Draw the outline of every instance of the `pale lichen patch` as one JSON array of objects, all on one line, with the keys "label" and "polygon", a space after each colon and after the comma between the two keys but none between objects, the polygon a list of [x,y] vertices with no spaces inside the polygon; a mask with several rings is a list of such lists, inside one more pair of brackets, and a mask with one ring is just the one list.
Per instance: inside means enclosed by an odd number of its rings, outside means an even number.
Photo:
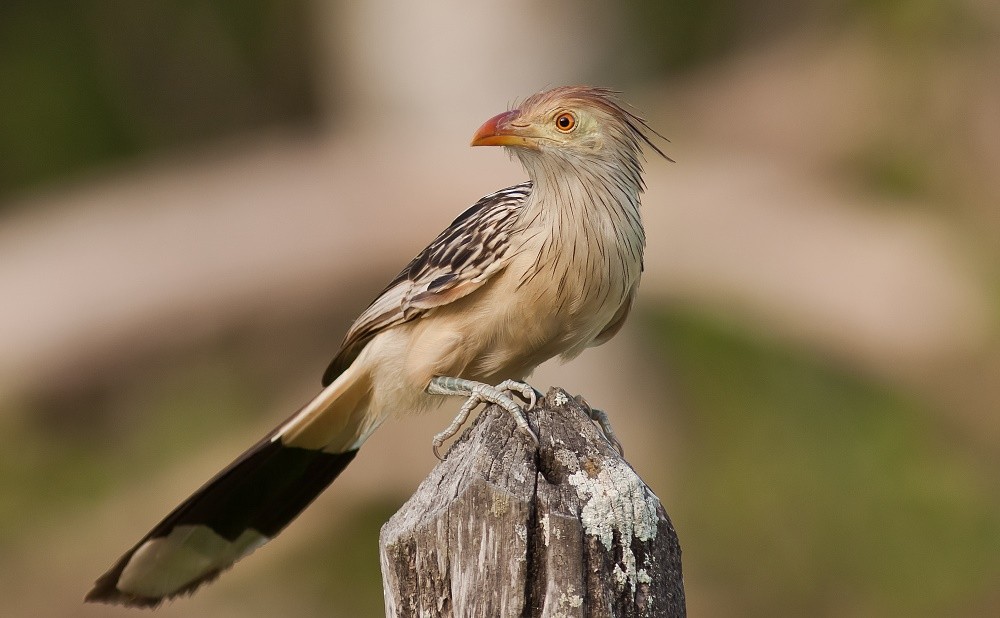
[{"label": "pale lichen patch", "polygon": [[621,589],[628,583],[628,575],[625,570],[621,568],[620,564],[615,564],[614,568],[612,571],[612,576],[618,588]]},{"label": "pale lichen patch", "polygon": [[572,594],[572,588],[570,594],[562,593],[559,601],[561,607],[565,607],[576,608],[581,607],[583,603],[583,599],[580,595]]},{"label": "pale lichen patch", "polygon": [[550,589],[544,604],[544,615],[554,618],[568,618],[579,615],[579,611],[574,611],[583,606],[585,600],[581,595],[577,594],[574,587],[570,585],[567,590],[560,592],[558,597],[555,596],[555,591]]},{"label": "pale lichen patch", "polygon": [[639,565],[631,548],[633,538],[645,542],[656,537],[658,520],[656,499],[631,468],[619,460],[610,459],[605,461],[593,477],[582,470],[568,476],[568,482],[576,488],[577,494],[583,503],[581,521],[587,534],[595,536],[607,550],[611,551],[617,533],[622,552],[621,564],[616,564],[612,575],[621,589],[629,585],[634,593],[636,589]]},{"label": "pale lichen patch", "polygon": [[579,471],[580,467],[578,456],[573,452],[565,448],[555,449],[554,458],[557,463],[572,473]]}]

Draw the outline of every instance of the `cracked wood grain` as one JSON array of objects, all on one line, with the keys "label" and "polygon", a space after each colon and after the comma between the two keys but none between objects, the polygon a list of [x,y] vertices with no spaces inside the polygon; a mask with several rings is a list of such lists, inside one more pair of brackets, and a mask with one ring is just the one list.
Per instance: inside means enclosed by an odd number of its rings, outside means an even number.
[{"label": "cracked wood grain", "polygon": [[537,448],[516,428],[511,417],[494,406],[486,409],[418,488],[412,498],[383,526],[380,541],[386,615],[394,617],[672,617],[686,616],[678,537],[660,501],[603,437],[581,406],[561,389],[553,388],[527,417],[541,440]]}]

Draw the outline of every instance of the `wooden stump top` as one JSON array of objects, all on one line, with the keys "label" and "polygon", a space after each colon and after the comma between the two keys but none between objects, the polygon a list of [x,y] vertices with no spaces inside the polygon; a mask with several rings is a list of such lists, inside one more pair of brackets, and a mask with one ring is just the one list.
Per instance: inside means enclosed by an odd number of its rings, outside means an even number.
[{"label": "wooden stump top", "polygon": [[517,428],[509,415],[495,406],[485,409],[403,507],[382,527],[380,549],[387,616],[525,617],[686,616],[678,537],[659,500],[603,436],[581,405],[561,389],[553,388],[526,417],[540,439],[538,447]]}]

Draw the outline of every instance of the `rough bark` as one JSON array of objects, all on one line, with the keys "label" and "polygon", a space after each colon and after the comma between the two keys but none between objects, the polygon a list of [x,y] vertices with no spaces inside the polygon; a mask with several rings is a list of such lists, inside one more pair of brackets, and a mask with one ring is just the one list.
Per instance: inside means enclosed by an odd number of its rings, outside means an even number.
[{"label": "rough bark", "polygon": [[509,415],[495,407],[487,408],[450,450],[445,460],[432,471],[408,502],[381,528],[380,549],[387,616],[480,617],[609,617],[686,616],[679,545],[675,530],[658,499],[591,422],[582,406],[560,389],[555,388],[526,416],[541,440],[538,448],[516,427]]}]

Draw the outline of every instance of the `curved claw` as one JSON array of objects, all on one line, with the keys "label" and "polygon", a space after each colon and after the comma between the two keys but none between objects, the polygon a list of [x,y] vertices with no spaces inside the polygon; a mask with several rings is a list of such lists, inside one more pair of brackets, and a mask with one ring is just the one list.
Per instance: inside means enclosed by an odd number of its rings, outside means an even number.
[{"label": "curved claw", "polygon": [[440,448],[443,444],[443,440],[439,440],[436,436],[432,441],[432,451],[436,458],[440,461],[444,461],[444,457],[440,454]]},{"label": "curved claw", "polygon": [[531,410],[536,407],[538,398],[535,389],[529,386],[527,394],[528,400],[527,399],[528,405],[527,410]]}]

